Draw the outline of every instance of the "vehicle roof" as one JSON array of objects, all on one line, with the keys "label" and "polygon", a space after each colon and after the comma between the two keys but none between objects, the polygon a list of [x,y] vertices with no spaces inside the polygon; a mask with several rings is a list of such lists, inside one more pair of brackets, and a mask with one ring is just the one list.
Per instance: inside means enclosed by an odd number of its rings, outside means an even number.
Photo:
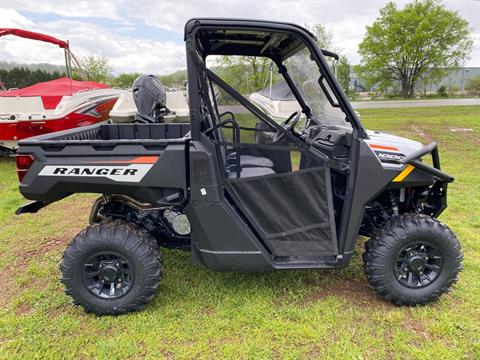
[{"label": "vehicle roof", "polygon": [[255,27],[266,26],[279,29],[287,27],[293,27],[303,31],[316,40],[315,35],[309,30],[305,28],[294,23],[267,20],[257,19],[235,18],[193,18],[187,21],[185,25],[185,34],[190,31],[191,31],[193,27],[197,25],[228,26],[244,26]]},{"label": "vehicle roof", "polygon": [[203,28],[198,38],[201,45],[201,50],[204,56],[211,55],[234,55],[267,56],[273,58],[283,58],[296,51],[304,45],[298,36],[292,35],[292,32],[315,39],[315,37],[311,32],[304,28],[295,24],[263,20],[243,19],[207,18],[195,18],[188,21],[185,26],[185,38],[195,27],[202,26]]}]

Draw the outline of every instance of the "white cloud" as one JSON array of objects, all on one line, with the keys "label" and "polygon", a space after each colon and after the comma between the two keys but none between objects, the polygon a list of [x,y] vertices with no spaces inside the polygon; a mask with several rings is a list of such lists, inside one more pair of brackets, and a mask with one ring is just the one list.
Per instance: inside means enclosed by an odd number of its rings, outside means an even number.
[{"label": "white cloud", "polygon": [[[321,23],[333,32],[335,47],[340,49],[352,63],[359,63],[358,46],[365,33],[366,26],[374,21],[380,9],[388,0],[355,1],[351,0],[293,1],[222,1],[218,0],[202,1],[66,1],[45,0],[41,2],[24,0],[0,0],[1,7],[0,27],[16,27],[39,31],[64,39],[70,40],[73,51],[82,57],[93,54],[107,56],[116,73],[127,71],[165,73],[185,68],[185,52],[182,38],[185,21],[194,17],[226,17],[264,19],[289,22],[305,25]],[[63,58],[60,50],[51,45],[15,38],[0,38],[0,59],[27,62],[40,62],[63,63]],[[470,22],[475,43],[471,58],[467,65],[480,67],[480,1],[446,1],[446,6],[457,11]],[[144,30],[144,24],[158,29],[158,38],[176,40],[172,41],[155,40],[156,34],[151,32],[151,28]],[[55,14],[59,20],[51,21],[41,20],[41,14]],[[406,1],[398,1],[400,8]],[[148,31],[148,35],[143,35],[141,31]]]},{"label": "white cloud", "polygon": [[225,1],[191,2],[138,2],[129,4],[128,13],[139,20],[144,21],[147,25],[182,34],[184,29],[184,24],[190,19],[196,17],[228,17],[272,20],[296,23],[302,25],[308,25],[322,23],[329,29],[333,31],[335,47],[341,49],[354,64],[360,60],[357,51],[358,45],[364,35],[366,25],[374,20],[378,12],[378,8],[387,2],[383,0],[374,2],[334,1],[267,1],[261,2],[245,1],[241,2]]},{"label": "white cloud", "polygon": [[[108,29],[103,28],[91,23],[71,20],[61,20],[43,23],[24,22],[22,27],[19,22],[9,21],[12,25],[26,29],[45,33],[70,42],[72,51],[78,56],[101,55],[110,59],[110,64],[116,73],[127,72],[146,72],[166,74],[185,67],[185,52],[183,44],[131,38],[123,36]],[[25,63],[38,63],[47,62],[55,64],[63,64],[64,61],[62,51],[54,45],[15,37],[7,36],[0,39],[0,59]],[[17,19],[19,14],[11,10],[8,19]]]},{"label": "white cloud", "polygon": [[[326,22],[324,25],[333,32],[333,42],[342,54],[346,55],[350,62],[356,64],[360,62],[360,58],[357,52],[358,45],[362,40],[366,32],[366,25],[374,21],[375,20],[375,16],[368,14],[352,16],[335,22]],[[366,24],[363,26],[359,24]]]},{"label": "white cloud", "polygon": [[30,27],[35,24],[30,20],[24,16],[23,16],[13,9],[5,8],[0,7],[0,12],[1,16],[0,21],[0,26],[6,28],[19,28]]},{"label": "white cloud", "polygon": [[372,7],[377,9],[378,5],[387,2],[383,0],[375,2],[335,1],[264,1],[260,2],[250,1],[203,1],[193,2],[189,1],[161,2],[148,2],[142,1],[126,4],[129,9],[128,14],[144,22],[148,25],[179,33],[183,33],[184,24],[188,19],[196,17],[214,17],[264,19],[296,23],[301,25],[318,23],[335,22],[346,18],[368,12]]},{"label": "white cloud", "polygon": [[101,18],[119,20],[124,16],[122,16],[121,7],[124,1],[102,1],[98,0],[94,1],[55,0],[51,1],[7,0],[3,0],[2,4],[19,11],[27,11],[35,13],[50,13],[69,18],[69,17],[88,18]]},{"label": "white cloud", "polygon": [[[333,31],[335,47],[340,48],[352,63],[358,63],[360,58],[357,52],[359,44],[363,38],[367,25],[371,24],[379,14],[379,9],[386,4],[388,0],[355,1],[350,0],[296,1],[231,1],[211,0],[209,1],[166,1],[156,2],[142,1],[124,4],[129,8],[127,13],[148,25],[182,34],[185,22],[190,18],[199,17],[218,17],[264,19],[297,23],[301,25],[307,25],[319,23],[323,24],[329,29]],[[444,2],[448,8],[458,11],[460,15],[469,21],[473,33],[480,33],[480,1],[451,1]],[[471,59],[467,64],[471,66],[480,66],[480,44],[476,44],[473,50]],[[400,8],[408,1],[397,1]]]}]

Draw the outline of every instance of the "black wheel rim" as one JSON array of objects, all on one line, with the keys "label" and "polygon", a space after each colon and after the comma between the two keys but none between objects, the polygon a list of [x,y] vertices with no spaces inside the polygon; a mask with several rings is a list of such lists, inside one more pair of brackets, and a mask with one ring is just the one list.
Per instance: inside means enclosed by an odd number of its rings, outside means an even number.
[{"label": "black wheel rim", "polygon": [[428,286],[436,280],[442,271],[443,263],[443,257],[441,253],[436,247],[429,243],[425,242],[416,242],[403,247],[399,252],[394,265],[394,275],[398,282],[404,286],[411,288],[422,288]]},{"label": "black wheel rim", "polygon": [[124,257],[116,253],[110,252],[100,252],[94,254],[87,259],[83,265],[83,276],[87,289],[94,295],[100,298],[107,299],[114,299],[119,298],[127,294],[132,287],[134,282],[134,273],[133,268],[129,261]]}]

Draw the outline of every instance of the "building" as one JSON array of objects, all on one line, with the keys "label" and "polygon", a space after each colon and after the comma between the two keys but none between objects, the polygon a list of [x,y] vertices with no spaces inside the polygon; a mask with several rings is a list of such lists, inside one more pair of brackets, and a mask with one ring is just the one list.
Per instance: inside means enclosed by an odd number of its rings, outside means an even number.
[{"label": "building", "polygon": [[[418,91],[435,92],[443,85],[447,90],[456,91],[463,91],[465,90],[469,80],[480,76],[480,67],[462,67],[453,69],[445,76],[438,80],[428,81],[420,85]],[[375,85],[366,90],[365,81],[356,74],[352,72],[351,81],[351,88],[358,92],[371,91],[375,91],[376,87]]]}]

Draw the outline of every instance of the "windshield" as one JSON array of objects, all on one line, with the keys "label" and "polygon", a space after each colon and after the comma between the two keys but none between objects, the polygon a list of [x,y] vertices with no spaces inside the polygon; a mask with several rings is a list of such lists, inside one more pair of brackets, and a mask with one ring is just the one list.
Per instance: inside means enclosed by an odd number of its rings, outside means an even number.
[{"label": "windshield", "polygon": [[[316,62],[312,59],[308,48],[304,48],[286,59],[283,63],[296,86],[306,103],[310,108],[312,112],[312,120],[318,124],[326,125],[351,126],[342,110],[338,107],[333,107],[319,83],[322,75]],[[337,100],[324,78],[323,83],[325,89],[329,94],[335,104]]]}]

